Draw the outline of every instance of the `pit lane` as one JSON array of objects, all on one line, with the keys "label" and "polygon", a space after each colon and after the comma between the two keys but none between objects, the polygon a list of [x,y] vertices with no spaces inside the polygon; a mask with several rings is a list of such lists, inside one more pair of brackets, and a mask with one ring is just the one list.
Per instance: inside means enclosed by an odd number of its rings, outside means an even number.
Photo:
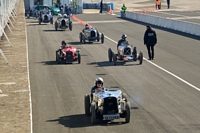
[{"label": "pit lane", "polygon": [[[136,65],[139,63],[128,63],[124,65],[119,64],[115,66],[108,62],[107,51],[109,47],[116,51],[116,44],[106,38],[104,44],[97,43],[89,44],[80,44],[78,36],[83,26],[78,24],[74,24],[72,33],[68,29],[65,31],[55,31],[53,26],[49,24],[41,25],[34,24],[27,24],[29,50],[30,72],[30,76],[33,106],[33,133],[73,132],[77,133],[82,132],[90,133],[97,132],[109,132],[113,133],[122,132],[130,133],[135,132],[141,133],[146,132],[192,132],[199,131],[198,125],[200,122],[198,116],[200,109],[198,105],[199,97],[198,91],[192,88],[168,74],[152,65],[145,60],[142,65]],[[200,88],[199,80],[200,78],[198,74],[200,62],[198,58],[199,41],[194,37],[189,37],[187,35],[159,28],[155,28],[158,35],[158,43],[155,49],[155,59],[153,62],[177,75]],[[112,123],[104,123],[100,122],[95,125],[91,125],[89,117],[84,116],[84,105],[83,101],[84,95],[90,92],[90,88],[94,85],[94,80],[97,76],[101,76],[105,81],[105,86],[109,86],[113,88],[121,89],[127,93],[132,106],[131,115],[131,122],[125,125],[123,119],[117,120]],[[146,49],[143,43],[143,35],[146,28],[144,24],[129,22],[118,22],[122,20],[115,16],[94,14],[92,15],[77,15],[78,18],[90,23],[110,38],[116,41],[119,39],[122,33],[126,33],[131,44],[137,47],[137,50],[143,50],[145,59],[147,56]],[[82,60],[81,64],[63,65],[56,64],[55,59],[55,50],[59,48],[60,44],[63,39],[69,44],[81,49]],[[91,23],[95,21],[119,21],[115,23]]]}]

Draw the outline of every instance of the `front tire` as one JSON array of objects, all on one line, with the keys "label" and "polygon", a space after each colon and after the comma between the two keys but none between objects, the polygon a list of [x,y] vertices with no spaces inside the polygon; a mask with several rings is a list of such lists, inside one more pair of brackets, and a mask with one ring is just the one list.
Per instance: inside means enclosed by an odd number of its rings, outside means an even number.
[{"label": "front tire", "polygon": [[102,32],[101,37],[101,42],[103,45],[104,41],[104,34]]},{"label": "front tire", "polygon": [[126,111],[125,122],[128,123],[130,122],[130,102],[127,102],[126,105],[126,109],[125,113]]},{"label": "front tire", "polygon": [[85,99],[85,115],[89,116],[90,114],[90,96],[89,95],[85,95],[84,99],[85,97],[84,101]]},{"label": "front tire", "polygon": [[70,21],[69,26],[70,31],[72,31],[72,21],[71,23]]},{"label": "front tire", "polygon": [[81,57],[79,52],[78,54],[78,64],[82,63],[81,62]]},{"label": "front tire", "polygon": [[96,122],[96,110],[95,105],[96,107],[95,102],[92,102],[91,105],[91,123],[95,124]]},{"label": "front tire", "polygon": [[110,47],[108,50],[108,54],[109,62],[112,62],[112,51]]}]

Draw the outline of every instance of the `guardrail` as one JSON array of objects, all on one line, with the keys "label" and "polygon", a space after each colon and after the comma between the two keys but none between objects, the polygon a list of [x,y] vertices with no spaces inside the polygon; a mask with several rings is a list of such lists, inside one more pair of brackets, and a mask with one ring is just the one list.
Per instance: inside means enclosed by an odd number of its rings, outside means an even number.
[{"label": "guardrail", "polygon": [[198,36],[200,36],[200,24],[189,22],[182,21],[170,19],[171,18],[164,18],[156,16],[144,14],[141,14],[133,12],[126,12],[126,18],[142,22],[158,26],[174,30],[179,31],[190,34]]},{"label": "guardrail", "polygon": [[[9,43],[11,47],[12,45],[8,37],[5,32],[5,28],[8,27],[8,28],[12,35],[13,35],[12,31],[9,25],[11,24],[11,25],[15,30],[15,28],[12,23],[11,19],[12,17],[13,21],[15,21],[14,17],[17,15],[16,11],[16,7],[19,2],[19,0],[0,0],[0,37],[2,37],[4,35]],[[0,53],[3,57],[8,64],[8,62],[6,58],[5,55],[4,55],[2,50],[0,50]]]}]

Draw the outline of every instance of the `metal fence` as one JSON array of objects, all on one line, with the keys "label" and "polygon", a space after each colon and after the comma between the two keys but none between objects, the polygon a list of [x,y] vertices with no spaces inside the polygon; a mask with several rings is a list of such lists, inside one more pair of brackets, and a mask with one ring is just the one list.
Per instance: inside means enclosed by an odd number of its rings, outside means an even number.
[{"label": "metal fence", "polygon": [[[8,37],[5,32],[5,28],[8,27],[8,28],[11,33],[12,34],[13,34],[11,29],[10,26],[11,25],[15,30],[15,28],[12,23],[11,19],[13,19],[14,23],[15,22],[15,18],[17,14],[16,11],[16,7],[19,2],[19,0],[0,0],[0,37],[2,37],[4,35],[9,43],[11,47],[12,45]],[[4,58],[6,61],[8,63],[5,57],[3,54],[2,50],[0,48],[0,53],[3,57],[4,56]]]}]

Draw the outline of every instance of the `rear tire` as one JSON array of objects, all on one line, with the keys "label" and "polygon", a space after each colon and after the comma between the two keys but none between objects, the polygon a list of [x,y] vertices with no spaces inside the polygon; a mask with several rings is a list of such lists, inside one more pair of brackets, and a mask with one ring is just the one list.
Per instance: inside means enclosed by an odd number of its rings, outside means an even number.
[{"label": "rear tire", "polygon": [[143,53],[144,52],[140,51],[139,55],[138,59],[139,57],[139,64],[141,65],[143,62]]},{"label": "rear tire", "polygon": [[82,42],[82,33],[80,32],[79,37],[81,44]]},{"label": "rear tire", "polygon": [[56,21],[55,23],[55,28],[56,32],[58,28],[58,25]]},{"label": "rear tire", "polygon": [[108,54],[109,62],[112,62],[112,51],[110,47],[108,50]]}]

